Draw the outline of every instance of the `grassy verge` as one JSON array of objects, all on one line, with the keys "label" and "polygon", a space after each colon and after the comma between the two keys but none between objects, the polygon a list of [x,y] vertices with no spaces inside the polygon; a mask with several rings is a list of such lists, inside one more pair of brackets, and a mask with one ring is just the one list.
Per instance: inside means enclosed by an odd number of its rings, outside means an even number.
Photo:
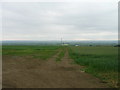
[{"label": "grassy verge", "polygon": [[60,47],[58,46],[3,46],[2,49],[3,50],[2,55],[6,55],[17,56],[32,56],[34,58],[38,58],[46,60],[48,58],[49,58],[55,54]]},{"label": "grassy verge", "polygon": [[56,59],[56,61],[62,61],[60,60],[64,57],[65,51],[65,47],[61,47],[62,49],[62,51],[61,51]]},{"label": "grassy verge", "polygon": [[75,63],[85,66],[84,71],[92,74],[97,77],[98,77],[104,81],[102,82],[105,82],[109,84],[110,86],[115,87],[119,87],[117,86],[118,80],[118,48],[114,47],[70,47],[69,52],[69,53],[71,57],[72,58],[73,58]]}]

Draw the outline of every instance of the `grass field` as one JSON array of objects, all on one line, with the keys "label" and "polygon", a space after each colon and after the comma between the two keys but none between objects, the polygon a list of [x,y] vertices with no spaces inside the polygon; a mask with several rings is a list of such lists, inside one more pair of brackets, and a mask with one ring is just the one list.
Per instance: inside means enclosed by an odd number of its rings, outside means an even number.
[{"label": "grass field", "polygon": [[61,51],[56,59],[56,61],[62,61],[60,60],[64,57],[65,51],[65,47],[61,47]]},{"label": "grass field", "polygon": [[115,87],[117,87],[118,79],[118,48],[116,47],[70,47],[69,52],[69,53],[72,59],[73,57],[74,61],[74,62],[80,65],[84,66],[86,67],[82,70],[84,71],[92,74],[96,76],[97,77],[101,78],[104,82],[109,82],[109,85]]},{"label": "grass field", "polygon": [[54,55],[58,53],[58,55],[55,60],[60,62],[63,57],[64,57],[66,49],[67,51],[68,49],[69,55],[73,60],[74,63],[79,65],[83,66],[82,71],[89,73],[99,78],[104,82],[102,83],[107,83],[112,87],[117,87],[118,79],[118,49],[117,47],[105,46],[98,47],[78,46],[79,47],[71,46],[67,47],[55,46],[19,46],[15,45],[17,46],[3,46],[2,49],[2,55],[13,56],[32,56],[32,58],[38,58],[43,60],[47,60],[48,59]]},{"label": "grass field", "polygon": [[3,50],[2,55],[6,55],[19,56],[32,56],[34,58],[38,58],[46,60],[47,59],[54,55],[60,47],[58,46],[3,46],[2,48]]}]

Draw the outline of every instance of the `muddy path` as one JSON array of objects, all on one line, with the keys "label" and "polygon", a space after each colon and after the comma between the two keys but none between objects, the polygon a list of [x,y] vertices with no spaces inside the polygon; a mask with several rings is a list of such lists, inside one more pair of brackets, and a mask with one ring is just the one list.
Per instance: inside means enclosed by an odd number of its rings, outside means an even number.
[{"label": "muddy path", "polygon": [[94,77],[93,76],[88,74],[81,71],[80,70],[82,67],[78,65],[74,64],[72,64],[73,59],[70,59],[67,49],[66,48],[65,54],[61,61],[60,62],[56,62],[56,58],[60,52],[55,55],[51,58],[46,61],[41,60],[37,59],[35,59],[28,57],[18,57],[12,56],[14,57],[7,56],[3,57],[3,88],[107,88],[108,86],[103,83],[98,79]]}]

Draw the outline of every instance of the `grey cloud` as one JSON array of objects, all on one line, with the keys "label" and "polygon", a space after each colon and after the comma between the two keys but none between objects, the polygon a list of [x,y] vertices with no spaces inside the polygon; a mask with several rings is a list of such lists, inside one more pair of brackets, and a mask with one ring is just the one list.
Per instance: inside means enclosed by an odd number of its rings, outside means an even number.
[{"label": "grey cloud", "polygon": [[[25,39],[36,40],[36,39],[40,40],[59,39],[60,37],[64,37],[64,38],[73,40],[74,39],[90,39],[88,38],[95,39],[117,39],[117,7],[115,3],[106,3],[102,2],[102,4],[96,3],[73,3],[61,2],[63,3],[55,2],[49,2],[31,3],[27,3],[23,2],[25,3],[4,3],[3,6],[3,34],[4,40],[17,38],[20,39]],[[101,35],[105,33],[108,33],[105,35]]]}]

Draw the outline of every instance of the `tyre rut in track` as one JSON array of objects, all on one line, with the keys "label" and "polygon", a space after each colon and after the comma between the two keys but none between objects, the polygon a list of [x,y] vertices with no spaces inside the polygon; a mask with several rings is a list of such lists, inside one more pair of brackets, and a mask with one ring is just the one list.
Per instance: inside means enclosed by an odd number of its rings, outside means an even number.
[{"label": "tyre rut in track", "polygon": [[[81,66],[74,64],[72,64],[72,62],[73,60],[69,58],[68,50],[66,48],[65,54],[64,56],[60,62],[56,62],[56,58],[61,51],[51,58],[46,61],[40,61],[40,60],[36,62],[31,61],[33,65],[36,63],[35,66],[30,67],[32,68],[28,68],[26,69],[25,65],[21,70],[19,65],[16,66],[17,68],[15,69],[8,72],[4,72],[4,75],[7,75],[4,78],[3,87],[7,87],[22,88],[104,88],[109,87],[101,82],[100,80],[94,77],[93,76],[86,73],[80,71]],[[23,59],[23,62],[27,60],[25,59]],[[14,69],[15,67],[14,65]]]}]

